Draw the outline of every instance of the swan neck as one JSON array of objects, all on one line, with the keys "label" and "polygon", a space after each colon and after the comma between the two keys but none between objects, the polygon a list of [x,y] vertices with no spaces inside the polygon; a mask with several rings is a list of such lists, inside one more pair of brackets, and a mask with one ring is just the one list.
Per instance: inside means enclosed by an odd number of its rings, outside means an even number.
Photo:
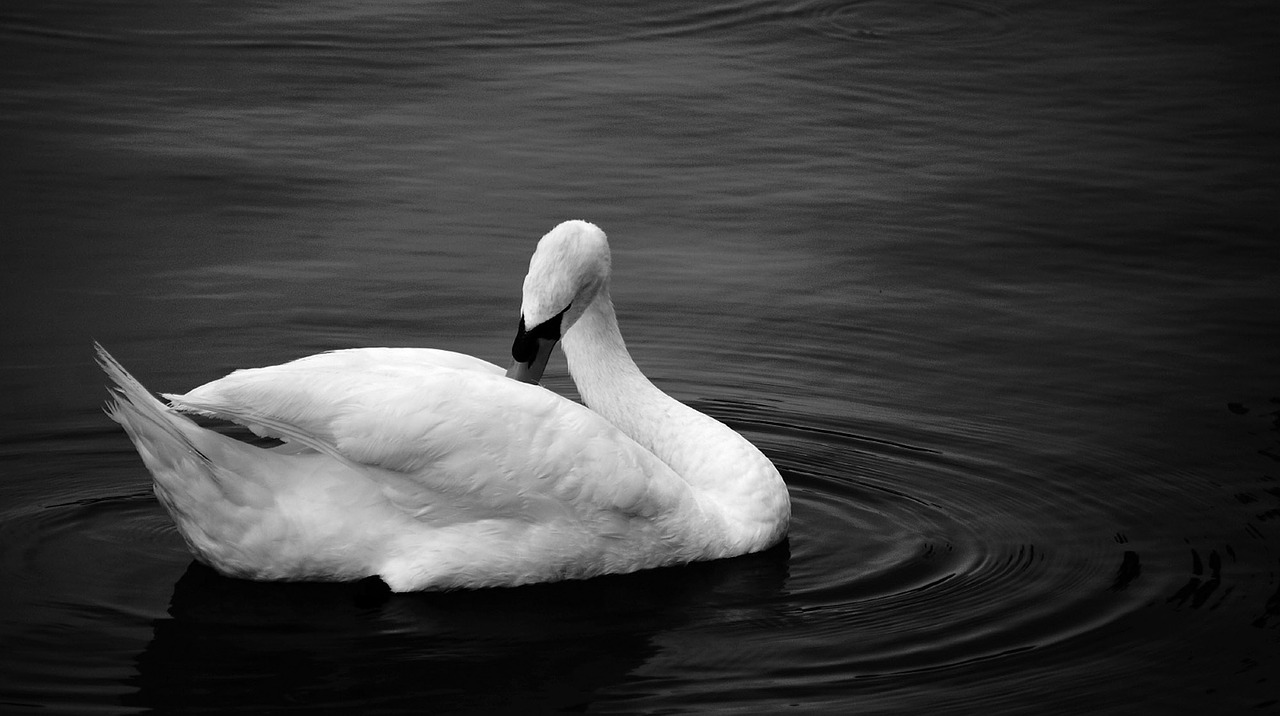
[{"label": "swan neck", "polygon": [[658,391],[643,375],[629,354],[619,328],[613,304],[606,285],[597,294],[562,340],[571,375],[587,405],[617,424],[609,403],[625,400],[634,400],[636,392]]},{"label": "swan neck", "polygon": [[726,543],[752,550],[773,544],[785,534],[790,508],[785,485],[775,467],[758,449],[724,424],[673,399],[651,383],[639,370],[627,350],[619,330],[613,304],[605,286],[561,339],[570,373],[585,404],[662,461],[699,493],[707,507],[725,521]]}]

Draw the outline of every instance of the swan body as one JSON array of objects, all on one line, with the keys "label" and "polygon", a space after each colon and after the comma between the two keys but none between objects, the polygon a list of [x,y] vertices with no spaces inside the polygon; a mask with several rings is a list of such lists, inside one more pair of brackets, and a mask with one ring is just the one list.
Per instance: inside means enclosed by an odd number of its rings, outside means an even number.
[{"label": "swan body", "polygon": [[[542,239],[529,265],[512,370],[466,355],[432,349],[370,348],[333,351],[266,368],[241,370],[161,403],[99,346],[99,361],[116,386],[107,413],[124,427],[153,477],[155,491],[196,558],[227,575],[266,580],[354,580],[377,575],[394,591],[502,586],[587,577],[738,555],[767,548],[785,537],[790,510],[786,489],[775,467],[749,442],[721,423],[668,397],[647,380],[626,353],[609,296],[610,258],[604,233],[586,221],[562,223]],[[561,340],[585,407],[520,378],[536,381],[556,340]],[[254,446],[201,427],[182,413],[220,417],[284,442],[274,449]]]}]

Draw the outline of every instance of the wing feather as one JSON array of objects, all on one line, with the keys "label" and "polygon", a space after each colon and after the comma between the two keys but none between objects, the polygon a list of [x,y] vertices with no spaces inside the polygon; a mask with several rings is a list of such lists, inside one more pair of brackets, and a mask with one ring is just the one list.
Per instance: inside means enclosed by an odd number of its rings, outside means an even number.
[{"label": "wing feather", "polygon": [[238,371],[181,395],[166,395],[176,408],[230,420],[265,434],[312,448],[357,469],[375,468],[390,500],[415,516],[430,515],[446,495],[451,509],[538,522],[554,515],[610,512],[647,520],[663,514],[675,519],[701,509],[690,487],[664,463],[593,411],[540,387],[507,379],[498,367],[475,359],[415,353],[424,349],[358,349],[315,356],[276,366]]}]

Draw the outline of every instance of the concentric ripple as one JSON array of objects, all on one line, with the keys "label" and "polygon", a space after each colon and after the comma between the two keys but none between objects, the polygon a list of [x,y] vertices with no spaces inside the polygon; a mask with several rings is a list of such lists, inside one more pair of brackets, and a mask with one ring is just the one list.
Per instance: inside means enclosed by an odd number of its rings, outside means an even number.
[{"label": "concentric ripple", "polygon": [[7,580],[15,594],[34,590],[65,604],[92,607],[116,606],[131,611],[137,595],[153,587],[162,591],[191,559],[173,525],[149,490],[119,495],[32,507],[9,512],[0,518],[0,541],[4,546],[0,555]]},{"label": "concentric ripple", "polygon": [[820,678],[812,667],[816,650],[831,678],[873,677],[942,669],[1042,648],[1092,632],[1137,609],[1169,585],[1149,580],[1114,588],[1127,555],[1120,544],[1078,539],[1071,522],[1054,516],[1085,511],[1030,479],[968,457],[826,429],[805,428],[798,416],[771,416],[769,423],[756,423],[743,411],[728,408],[719,412],[771,452],[792,489],[794,519],[790,540],[792,560],[787,589],[793,612],[794,659],[809,666],[792,675],[805,680]]},{"label": "concentric ripple", "polygon": [[152,620],[163,617],[173,582],[191,560],[179,536],[153,495],[148,491],[124,491],[115,496],[24,507],[0,514],[0,576],[6,584],[0,602],[9,614],[21,614],[22,620],[4,623],[0,638],[6,644],[0,666],[14,681],[3,691],[6,702],[14,706],[29,705],[76,712],[87,703],[101,703],[103,697],[129,690],[124,684],[132,671],[128,664],[150,637]]}]

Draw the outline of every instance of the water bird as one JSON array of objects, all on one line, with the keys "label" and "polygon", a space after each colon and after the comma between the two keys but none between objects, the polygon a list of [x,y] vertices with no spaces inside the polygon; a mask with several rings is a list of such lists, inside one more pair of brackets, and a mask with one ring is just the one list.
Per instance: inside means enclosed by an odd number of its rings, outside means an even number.
[{"label": "water bird", "polygon": [[[611,257],[605,232],[585,221],[566,221],[541,238],[529,263],[510,370],[468,355],[425,348],[359,348],[320,353],[275,366],[240,370],[183,394],[153,395],[99,345],[97,359],[115,386],[106,413],[126,430],[153,479],[155,493],[196,558],[224,575],[259,580],[355,581],[377,576],[393,591],[494,587],[582,578],[740,555],[768,548],[785,537],[791,512],[787,489],[775,466],[754,445],[722,423],[679,402],[650,383],[630,357],[618,326],[610,293]],[[561,344],[584,406],[537,385],[556,344]],[[188,413],[230,421],[282,442],[273,448],[253,445],[200,426]]]}]

